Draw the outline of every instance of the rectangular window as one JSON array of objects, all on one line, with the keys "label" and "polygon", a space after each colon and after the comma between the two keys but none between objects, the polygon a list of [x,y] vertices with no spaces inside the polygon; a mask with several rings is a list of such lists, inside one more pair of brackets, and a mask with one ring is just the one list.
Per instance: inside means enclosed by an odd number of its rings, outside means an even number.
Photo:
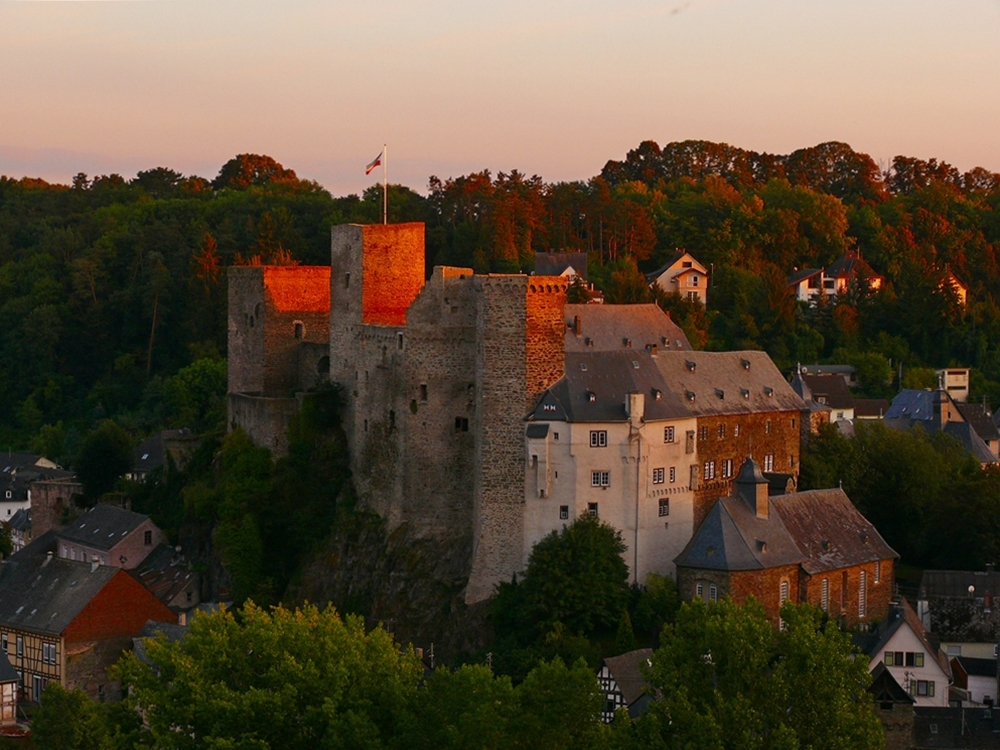
[{"label": "rectangular window", "polygon": [[708,426],[702,426],[699,431],[699,439],[704,441],[708,439]]},{"label": "rectangular window", "polygon": [[734,427],[733,433],[734,437],[739,437],[741,430],[741,426],[737,423]]},{"label": "rectangular window", "polygon": [[704,588],[702,583],[696,583],[696,595],[699,599],[704,597]]},{"label": "rectangular window", "polygon": [[19,635],[16,638],[16,655],[20,657],[24,656],[24,646],[23,637]]},{"label": "rectangular window", "polygon": [[144,545],[149,546],[152,544],[152,531],[147,529],[144,533]]},{"label": "rectangular window", "polygon": [[860,576],[858,611],[859,617],[866,617],[867,599],[867,571],[861,569]]},{"label": "rectangular window", "polygon": [[469,422],[468,418],[460,417],[455,417],[455,432],[469,432]]},{"label": "rectangular window", "polygon": [[881,578],[881,561],[875,561],[875,570],[874,581],[876,584],[880,582]]},{"label": "rectangular window", "polygon": [[3,653],[7,655],[8,649],[8,633],[3,633],[0,637],[0,648],[2,648]]},{"label": "rectangular window", "polygon": [[592,486],[597,487],[606,487],[610,485],[610,475],[608,471],[592,471]]},{"label": "rectangular window", "polygon": [[670,467],[669,472],[669,483],[676,483],[676,467]]},{"label": "rectangular window", "polygon": [[733,468],[734,464],[732,459],[725,459],[722,463],[722,474],[723,478],[728,478],[733,476]]},{"label": "rectangular window", "polygon": [[420,398],[421,401],[428,401],[428,388],[427,384],[420,384],[419,388]]},{"label": "rectangular window", "polygon": [[770,434],[771,430],[771,422],[766,420],[765,425],[765,432],[766,434]]},{"label": "rectangular window", "polygon": [[824,578],[822,582],[821,595],[821,607],[823,611],[829,611],[829,599],[830,587],[828,578]]},{"label": "rectangular window", "polygon": [[660,499],[659,502],[658,513],[659,517],[669,516],[669,499]]},{"label": "rectangular window", "polygon": [[[922,680],[916,680],[916,695],[919,696],[933,697],[935,694],[935,685],[934,681]],[[912,690],[912,682],[911,684],[911,692]]]},{"label": "rectangular window", "polygon": [[709,591],[709,600],[712,602],[717,602],[718,598],[718,592],[716,584],[710,584]]},{"label": "rectangular window", "polygon": [[895,666],[894,656],[894,652],[890,651],[886,651],[884,654],[884,662],[886,666]]},{"label": "rectangular window", "polygon": [[594,430],[590,432],[590,447],[607,447],[607,430]]},{"label": "rectangular window", "polygon": [[569,506],[565,505],[561,505],[559,509],[559,516],[560,520],[567,520],[569,517]]},{"label": "rectangular window", "polygon": [[764,456],[763,469],[764,472],[774,472],[774,458],[773,454],[768,454]]},{"label": "rectangular window", "polygon": [[789,599],[789,582],[784,580],[780,582],[779,593],[779,603],[782,604]]},{"label": "rectangular window", "polygon": [[652,474],[652,484],[661,484],[665,482],[665,468],[654,468]]},{"label": "rectangular window", "polygon": [[711,480],[715,478],[715,469],[716,469],[714,461],[709,461],[704,463],[703,472],[703,478],[706,480]]},{"label": "rectangular window", "polygon": [[916,652],[914,655],[914,667],[924,667],[924,652]]},{"label": "rectangular window", "polygon": [[599,513],[598,507],[598,503],[594,502],[590,502],[592,503],[588,503],[588,514],[594,517],[598,517]]},{"label": "rectangular window", "polygon": [[720,440],[726,436],[726,424],[719,424],[717,430],[717,435]]},{"label": "rectangular window", "polygon": [[695,432],[691,430],[686,431],[686,436],[685,453],[690,454],[694,452],[694,442]]},{"label": "rectangular window", "polygon": [[672,425],[664,428],[664,443],[673,443],[675,440],[675,429]]}]

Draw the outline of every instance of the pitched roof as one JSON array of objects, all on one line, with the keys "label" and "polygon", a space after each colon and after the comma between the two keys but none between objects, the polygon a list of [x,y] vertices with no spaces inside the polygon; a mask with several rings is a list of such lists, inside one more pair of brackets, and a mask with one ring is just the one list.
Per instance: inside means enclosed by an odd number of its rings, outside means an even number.
[{"label": "pitched roof", "polygon": [[[686,272],[698,272],[704,274],[708,274],[708,269],[686,250],[677,250],[671,258],[664,264],[654,271],[645,275],[647,280],[651,283],[679,262],[686,256],[691,258],[692,264],[691,268],[684,268],[675,275],[680,275]],[[696,268],[693,264],[697,264]]]},{"label": "pitched roof", "polygon": [[645,394],[645,421],[686,418],[699,416],[801,410],[804,405],[765,353],[753,351],[739,352],[661,352],[656,355],[642,349],[611,352],[567,352],[565,358],[565,375],[543,395],[527,419],[535,421],[604,422],[626,421],[625,405],[628,392]]},{"label": "pitched roof", "polygon": [[835,489],[811,490],[770,498],[770,508],[780,516],[789,532],[807,558],[802,567],[810,574],[845,568],[862,563],[899,557],[897,553],[888,545],[875,528],[856,508],[843,490]]},{"label": "pitched roof", "polygon": [[[567,304],[564,308],[566,326],[565,345],[566,352],[641,350],[648,345],[655,345],[661,350],[690,350],[691,346],[686,336],[677,324],[654,303],[629,305],[595,304]],[[580,327],[578,331],[574,326],[578,320]]]},{"label": "pitched roof", "polygon": [[86,563],[74,562],[44,555],[14,555],[0,569],[0,625],[9,627],[59,635],[93,599],[116,574],[128,575],[122,570],[106,566],[92,566]]},{"label": "pitched roof", "polygon": [[191,583],[195,575],[190,565],[174,548],[166,544],[160,544],[136,567],[135,574],[147,589],[153,593],[161,602],[168,604]]},{"label": "pitched roof", "polygon": [[808,279],[822,273],[823,269],[809,268],[797,271],[788,277],[787,284],[789,286],[795,286]]},{"label": "pitched roof", "polygon": [[138,660],[149,666],[153,666],[153,662],[145,651],[145,638],[155,638],[162,633],[169,643],[184,641],[188,632],[187,627],[176,624],[149,620],[144,625],[138,636],[133,638],[133,652]]},{"label": "pitched roof", "polygon": [[25,508],[21,508],[13,514],[8,524],[15,530],[23,532],[31,530],[31,520],[30,509]]},{"label": "pitched roof", "polygon": [[534,274],[542,276],[559,276],[570,267],[585,281],[588,277],[588,254],[584,252],[535,252]]},{"label": "pitched roof", "polygon": [[59,533],[60,538],[86,545],[95,549],[109,550],[121,542],[123,538],[136,529],[150,517],[109,505],[97,505]]},{"label": "pitched roof", "polygon": [[859,257],[857,251],[848,251],[826,268],[826,273],[827,277],[852,278],[859,274],[868,277],[881,278],[871,267],[866,261]]},{"label": "pitched roof", "polygon": [[854,409],[854,400],[843,377],[837,374],[817,374],[801,373],[800,377],[808,386],[815,400],[820,403],[827,405],[834,409]]},{"label": "pitched roof", "polygon": [[854,403],[855,417],[868,418],[882,418],[889,409],[890,405],[889,401],[885,399],[867,399],[855,398]]},{"label": "pitched roof", "polygon": [[642,672],[643,668],[648,664],[653,652],[652,648],[642,648],[617,656],[605,658],[602,663],[608,668],[624,699],[626,706],[630,706],[645,694],[645,689],[648,684]]},{"label": "pitched roof", "polygon": [[[759,518],[746,500],[738,496],[718,500],[681,554],[674,560],[678,566],[719,570],[757,570],[799,563],[808,574],[845,568],[862,563],[899,557],[873,527],[857,510],[842,489],[814,490],[769,497],[768,518]],[[746,466],[754,462],[748,460],[741,469],[740,478]]]},{"label": "pitched roof", "polygon": [[19,678],[17,671],[10,662],[8,654],[4,653],[0,655],[0,683],[18,682]]},{"label": "pitched roof", "polygon": [[969,599],[969,585],[974,586],[974,596],[981,596],[988,592],[995,596],[1000,594],[1000,572],[990,571],[929,570],[925,570],[922,574],[919,591],[921,599],[947,598],[960,599]]},{"label": "pitched roof", "polygon": [[978,658],[962,656],[955,656],[952,661],[957,661],[965,673],[970,676],[990,677],[995,679],[997,676],[997,658]]},{"label": "pitched roof", "polygon": [[966,421],[972,426],[983,441],[1000,440],[1000,433],[993,419],[993,413],[985,403],[963,403],[955,402],[956,407]]},{"label": "pitched roof", "polygon": [[888,702],[915,704],[915,699],[906,692],[893,677],[891,672],[881,660],[875,667],[871,672],[872,682],[868,689],[876,702]]},{"label": "pitched roof", "polygon": [[886,419],[915,419],[923,421],[934,419],[935,391],[911,389],[903,389],[894,397],[889,409],[884,415]]},{"label": "pitched roof", "polygon": [[893,636],[901,627],[907,626],[924,646],[926,652],[950,678],[951,672],[950,662],[939,646],[931,641],[929,633],[905,598],[890,605],[887,617],[870,633],[856,635],[852,640],[865,654],[874,660],[880,654]]}]

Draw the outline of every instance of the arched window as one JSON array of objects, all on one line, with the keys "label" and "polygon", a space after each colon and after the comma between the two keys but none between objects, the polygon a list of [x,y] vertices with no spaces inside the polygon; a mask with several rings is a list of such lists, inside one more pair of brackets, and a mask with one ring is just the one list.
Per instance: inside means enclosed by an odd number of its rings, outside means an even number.
[{"label": "arched window", "polygon": [[328,356],[322,356],[318,361],[316,366],[317,374],[322,375],[328,375],[330,370],[330,360]]},{"label": "arched window", "polygon": [[302,340],[304,337],[304,325],[302,321],[294,321],[293,325],[294,335],[295,340]]}]

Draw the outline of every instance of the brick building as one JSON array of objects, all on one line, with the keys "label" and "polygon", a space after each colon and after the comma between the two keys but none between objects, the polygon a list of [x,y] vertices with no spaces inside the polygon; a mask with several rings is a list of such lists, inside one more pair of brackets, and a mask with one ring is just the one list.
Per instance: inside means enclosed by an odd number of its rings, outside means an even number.
[{"label": "brick building", "polygon": [[751,596],[761,602],[773,623],[778,623],[780,608],[784,601],[807,602],[823,609],[848,627],[883,619],[888,612],[893,588],[895,553],[840,489],[819,490],[772,496],[768,495],[768,483],[753,459],[745,461],[734,484],[734,496],[720,499],[676,561],[678,587],[683,599],[698,597],[714,600],[728,596],[740,604]]},{"label": "brick building", "polygon": [[21,699],[37,701],[47,681],[57,680],[68,689],[80,687],[95,698],[115,698],[118,688],[107,675],[107,668],[114,664],[149,619],[176,623],[176,616],[127,572],[118,568],[61,559],[45,552],[38,553],[30,547],[11,557],[0,569],[0,646],[18,673],[21,684]]},{"label": "brick building", "polygon": [[[488,598],[496,582],[507,579],[523,565],[525,417],[544,392],[563,376],[565,352],[578,348],[624,347],[631,334],[615,322],[630,306],[600,312],[602,305],[566,305],[567,277],[514,274],[476,274],[470,269],[438,266],[425,283],[423,224],[334,226],[331,235],[331,267],[290,269],[234,268],[229,271],[229,426],[244,428],[257,443],[282,452],[288,419],[298,410],[299,395],[326,377],[344,387],[344,421],[356,487],[361,503],[386,518],[390,532],[404,524],[416,536],[439,540],[468,558],[467,601]],[[690,350],[682,331],[660,313],[659,345]],[[589,344],[575,332],[574,322],[594,328]],[[325,305],[328,339],[320,335]]]}]

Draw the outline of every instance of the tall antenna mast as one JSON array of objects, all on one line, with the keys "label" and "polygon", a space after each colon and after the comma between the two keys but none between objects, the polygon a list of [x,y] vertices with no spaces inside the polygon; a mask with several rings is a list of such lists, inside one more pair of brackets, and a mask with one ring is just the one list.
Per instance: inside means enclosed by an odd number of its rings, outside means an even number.
[{"label": "tall antenna mast", "polygon": [[383,167],[383,225],[387,224],[387,144],[384,144],[383,149],[383,157],[382,161]]}]

